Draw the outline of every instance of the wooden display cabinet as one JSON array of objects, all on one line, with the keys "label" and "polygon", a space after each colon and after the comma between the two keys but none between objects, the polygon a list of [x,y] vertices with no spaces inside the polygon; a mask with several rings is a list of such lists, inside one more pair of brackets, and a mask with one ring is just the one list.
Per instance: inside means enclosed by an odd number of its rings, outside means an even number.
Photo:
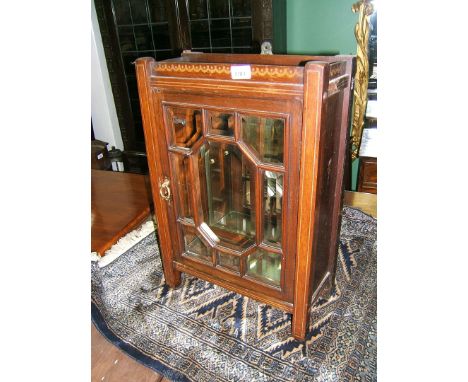
[{"label": "wooden display cabinet", "polygon": [[141,58],[135,61],[151,181],[158,225],[165,280],[173,288],[181,282],[181,272],[185,272],[286,311],[292,313],[292,336],[304,340],[307,331],[310,305],[321,289],[331,290],[335,274],[342,202],[344,167],[348,140],[350,89],[354,60],[352,56],[305,56],[210,54],[186,52],[180,58],[157,62],[151,58]]}]

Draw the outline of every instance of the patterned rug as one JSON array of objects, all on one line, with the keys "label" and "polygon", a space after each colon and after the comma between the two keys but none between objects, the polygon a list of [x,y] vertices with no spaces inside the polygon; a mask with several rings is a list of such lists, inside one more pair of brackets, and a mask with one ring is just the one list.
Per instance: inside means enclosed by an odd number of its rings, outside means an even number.
[{"label": "patterned rug", "polygon": [[330,298],[319,297],[311,311],[311,323],[306,340],[302,342],[290,337],[291,315],[279,310],[193,277],[184,275],[181,286],[173,291],[164,284],[156,234],[152,233],[110,264],[100,267],[92,261],[92,319],[99,331],[113,343],[136,360],[175,381],[377,381],[377,355],[376,337],[377,285],[376,220],[358,210],[344,207],[335,290]]}]

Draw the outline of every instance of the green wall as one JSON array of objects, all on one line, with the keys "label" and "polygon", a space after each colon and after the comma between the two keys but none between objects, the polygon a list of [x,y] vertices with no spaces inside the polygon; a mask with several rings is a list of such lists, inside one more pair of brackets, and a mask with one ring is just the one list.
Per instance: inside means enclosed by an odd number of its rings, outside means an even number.
[{"label": "green wall", "polygon": [[[357,0],[286,0],[286,28],[287,54],[356,54],[357,43],[354,34],[354,28],[358,19],[358,14],[353,13],[351,7]],[[356,190],[358,160],[355,160],[352,165],[352,189]]]},{"label": "green wall", "polygon": [[287,0],[286,5],[287,31],[287,50],[288,54],[356,54],[356,42],[354,34],[354,27],[357,21],[357,14],[352,12],[351,7],[356,0]]}]

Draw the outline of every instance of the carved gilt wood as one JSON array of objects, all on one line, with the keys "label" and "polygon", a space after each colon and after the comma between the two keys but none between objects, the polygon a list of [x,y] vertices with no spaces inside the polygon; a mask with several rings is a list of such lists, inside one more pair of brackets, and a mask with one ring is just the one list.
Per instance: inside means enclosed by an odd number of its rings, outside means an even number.
[{"label": "carved gilt wood", "polygon": [[355,34],[357,42],[357,58],[355,79],[354,88],[354,96],[352,129],[351,134],[351,159],[353,160],[358,157],[362,134],[367,103],[367,93],[369,73],[368,47],[369,31],[369,17],[373,12],[373,6],[369,0],[361,0],[352,5],[352,10],[354,13],[359,12],[359,17],[358,22],[355,27]]}]

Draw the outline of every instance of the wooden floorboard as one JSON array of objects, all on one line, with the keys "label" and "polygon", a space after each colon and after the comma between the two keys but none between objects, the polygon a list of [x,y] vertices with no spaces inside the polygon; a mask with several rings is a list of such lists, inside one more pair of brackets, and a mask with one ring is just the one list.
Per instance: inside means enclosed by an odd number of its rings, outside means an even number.
[{"label": "wooden floorboard", "polygon": [[167,382],[170,381],[151,369],[144,366],[128,356],[102,336],[102,335],[91,323],[91,345],[92,349],[91,356],[91,382]]},{"label": "wooden floorboard", "polygon": [[377,219],[377,194],[365,193],[359,192],[345,191],[344,198],[344,205],[345,205],[357,208],[370,215]]}]

